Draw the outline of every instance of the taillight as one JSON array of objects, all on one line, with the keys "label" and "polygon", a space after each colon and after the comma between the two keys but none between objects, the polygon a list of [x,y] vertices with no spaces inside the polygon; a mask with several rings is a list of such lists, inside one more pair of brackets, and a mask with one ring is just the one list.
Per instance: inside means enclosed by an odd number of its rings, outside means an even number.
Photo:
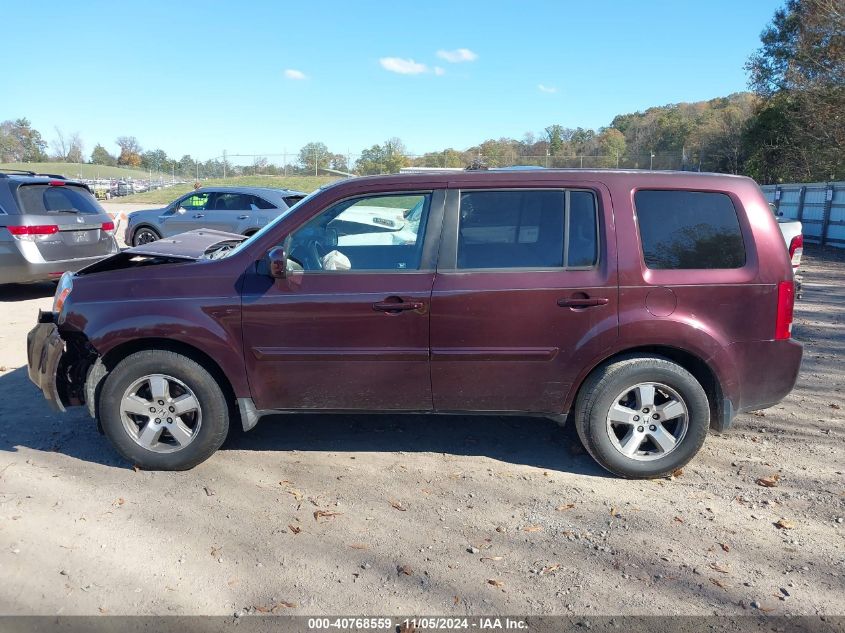
[{"label": "taillight", "polygon": [[66,182],[65,181],[55,180],[50,180],[47,185],[54,186],[65,186]]},{"label": "taillight", "polygon": [[783,281],[778,284],[777,306],[775,330],[775,340],[785,340],[790,338],[793,319],[793,314],[795,294],[795,287],[793,281]]},{"label": "taillight", "polygon": [[27,226],[7,226],[8,231],[14,236],[20,239],[31,241],[34,241],[37,237],[51,235],[58,233],[59,229],[58,225],[31,225]]},{"label": "taillight", "polygon": [[800,234],[792,238],[789,247],[789,254],[793,268],[798,268],[803,251],[803,234]]},{"label": "taillight", "polygon": [[115,226],[114,222],[110,221],[108,222],[103,222],[102,225],[102,230],[108,232],[112,232],[115,230]]}]

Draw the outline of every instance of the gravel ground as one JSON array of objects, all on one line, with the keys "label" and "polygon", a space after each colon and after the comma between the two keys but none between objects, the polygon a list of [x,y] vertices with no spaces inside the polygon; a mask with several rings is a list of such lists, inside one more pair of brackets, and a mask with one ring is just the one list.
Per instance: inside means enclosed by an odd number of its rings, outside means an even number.
[{"label": "gravel ground", "polygon": [[49,308],[52,286],[0,288],[0,590],[1,614],[232,614],[238,612],[305,614],[739,614],[845,614],[845,517],[843,357],[845,350],[845,253],[808,249],[805,258],[805,294],[797,309],[795,336],[806,344],[804,365],[796,390],[784,403],[764,412],[739,416],[732,432],[711,435],[698,457],[675,478],[640,483],[608,477],[581,451],[572,429],[529,418],[405,416],[290,416],[264,419],[253,432],[236,437],[208,462],[187,473],[136,472],[119,458],[83,413],[52,414],[25,374],[25,336],[39,308]]}]

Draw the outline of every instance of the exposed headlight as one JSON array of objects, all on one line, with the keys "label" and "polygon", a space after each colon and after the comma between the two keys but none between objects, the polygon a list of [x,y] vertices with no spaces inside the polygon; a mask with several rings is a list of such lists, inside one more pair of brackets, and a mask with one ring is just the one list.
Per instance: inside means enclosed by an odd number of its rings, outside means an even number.
[{"label": "exposed headlight", "polygon": [[63,273],[59,281],[54,297],[52,311],[55,313],[61,313],[67,298],[72,290],[73,286],[73,274],[69,271]]}]

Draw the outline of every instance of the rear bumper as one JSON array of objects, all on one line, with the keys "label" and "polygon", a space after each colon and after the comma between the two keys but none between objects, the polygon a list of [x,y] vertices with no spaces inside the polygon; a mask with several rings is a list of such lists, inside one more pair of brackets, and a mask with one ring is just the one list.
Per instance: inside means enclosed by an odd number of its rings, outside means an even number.
[{"label": "rear bumper", "polygon": [[730,350],[737,360],[737,372],[740,377],[741,388],[738,401],[734,405],[737,413],[766,408],[778,403],[790,393],[795,385],[802,362],[803,346],[798,342],[791,339],[787,340],[742,343],[733,343]]},{"label": "rear bumper", "polygon": [[28,333],[27,341],[28,374],[30,379],[42,392],[49,405],[56,411],[66,411],[58,391],[58,370],[60,361],[65,349],[65,341],[61,338],[52,313],[39,312],[39,323]]},{"label": "rear bumper", "polygon": [[7,283],[32,283],[58,279],[65,271],[76,272],[115,253],[109,253],[104,255],[95,257],[56,261],[32,263],[21,257],[17,260],[6,265],[0,271],[0,284]]}]

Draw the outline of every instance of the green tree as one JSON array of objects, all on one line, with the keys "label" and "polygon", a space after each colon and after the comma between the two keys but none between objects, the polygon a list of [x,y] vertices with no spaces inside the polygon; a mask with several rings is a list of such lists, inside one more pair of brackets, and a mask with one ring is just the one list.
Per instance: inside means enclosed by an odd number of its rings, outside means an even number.
[{"label": "green tree", "polygon": [[46,153],[47,145],[38,130],[33,129],[29,120],[24,118],[13,120],[7,120],[0,123],[0,158],[4,162],[44,162],[48,158]]},{"label": "green tree", "polygon": [[117,162],[117,158],[109,153],[99,142],[92,151],[91,156],[91,163],[93,164],[109,166],[116,166]]},{"label": "green tree", "polygon": [[845,178],[845,157],[841,150],[845,143],[845,11],[841,0],[787,0],[784,7],[775,12],[772,22],[761,34],[761,47],[748,59],[749,84],[763,99],[758,116],[761,120],[753,122],[747,135],[750,173],[761,180],[772,177],[787,179],[825,180]]},{"label": "green tree", "polygon": [[558,156],[562,154],[564,148],[563,133],[563,127],[557,124],[546,127],[545,131],[548,138],[548,151],[550,156]]},{"label": "green tree", "polygon": [[298,163],[304,173],[312,175],[319,172],[319,170],[328,167],[330,161],[333,156],[326,145],[321,142],[311,142],[302,147],[299,152]]},{"label": "green tree", "polygon": [[363,150],[360,157],[356,162],[356,172],[363,175],[397,173],[401,168],[407,166],[409,162],[405,146],[400,139],[394,137],[385,141],[383,145],[374,145],[370,148]]},{"label": "green tree", "polygon": [[620,164],[620,159],[624,157],[626,149],[626,144],[625,135],[619,130],[611,127],[602,129],[596,138],[600,164],[601,167],[614,167]]}]

